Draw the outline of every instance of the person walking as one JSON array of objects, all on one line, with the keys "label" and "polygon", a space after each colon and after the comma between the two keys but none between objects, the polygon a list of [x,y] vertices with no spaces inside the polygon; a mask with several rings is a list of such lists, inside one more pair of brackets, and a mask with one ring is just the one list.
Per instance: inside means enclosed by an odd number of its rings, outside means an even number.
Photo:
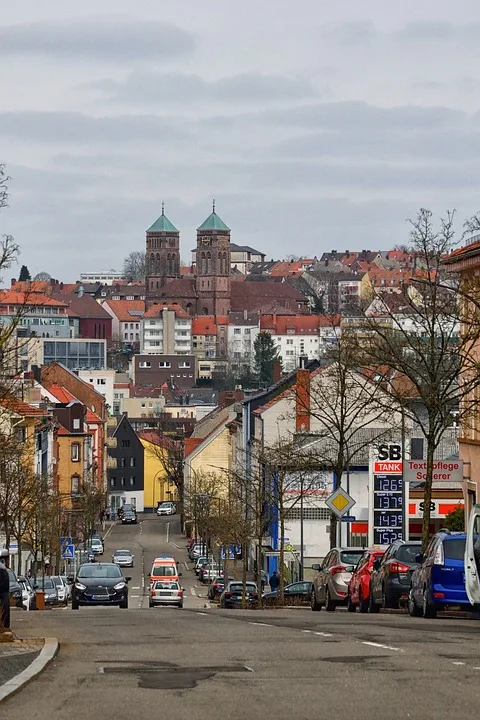
[{"label": "person walking", "polygon": [[10,629],[10,580],[7,565],[9,555],[8,550],[1,550],[0,553],[0,631]]},{"label": "person walking", "polygon": [[269,582],[271,591],[273,592],[277,591],[280,583],[280,579],[277,571],[274,571],[270,577]]}]

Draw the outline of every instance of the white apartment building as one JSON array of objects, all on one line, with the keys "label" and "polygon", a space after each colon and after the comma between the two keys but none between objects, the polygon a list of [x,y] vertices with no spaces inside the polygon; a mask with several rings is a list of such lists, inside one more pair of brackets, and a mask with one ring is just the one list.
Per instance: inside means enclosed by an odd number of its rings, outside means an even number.
[{"label": "white apartment building", "polygon": [[171,304],[165,305],[155,304],[144,314],[141,324],[140,354],[187,355],[192,353],[192,319],[178,304]]},{"label": "white apartment building", "polygon": [[338,339],[339,329],[339,319],[334,317],[321,315],[262,315],[260,322],[260,330],[271,334],[277,346],[282,362],[284,371],[290,372],[298,368],[300,357],[305,357],[309,360],[319,359],[325,352],[326,348]]},{"label": "white apartment building", "polygon": [[250,313],[246,310],[243,312],[233,312],[229,315],[228,338],[228,354],[231,365],[233,369],[239,372],[244,372],[253,369],[254,361],[254,344],[260,330],[260,314],[257,312]]},{"label": "white apartment building", "polygon": [[145,302],[141,300],[117,300],[109,299],[101,302],[102,307],[112,316],[112,337],[120,340],[125,344],[140,343],[140,322],[145,312]]},{"label": "white apartment building", "polygon": [[125,277],[122,271],[117,271],[113,270],[106,270],[80,273],[80,283],[100,283],[106,285],[112,285]]},{"label": "white apartment building", "polygon": [[104,370],[80,370],[77,375],[83,380],[88,383],[100,394],[104,396],[107,404],[109,413],[112,415],[114,403],[114,388],[116,372],[115,370]]}]

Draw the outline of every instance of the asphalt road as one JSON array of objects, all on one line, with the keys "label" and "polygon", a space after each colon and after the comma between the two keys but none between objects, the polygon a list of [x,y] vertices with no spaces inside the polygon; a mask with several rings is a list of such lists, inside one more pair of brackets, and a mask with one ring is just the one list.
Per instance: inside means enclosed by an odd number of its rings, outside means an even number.
[{"label": "asphalt road", "polygon": [[369,720],[373,718],[433,720],[475,718],[480,716],[478,690],[480,678],[480,621],[445,618],[428,621],[401,615],[351,615],[344,611],[312,613],[309,609],[258,611],[225,611],[203,608],[205,602],[190,570],[181,579],[187,591],[184,610],[164,608],[148,609],[148,600],[141,592],[141,579],[154,554],[171,552],[180,560],[185,557],[184,544],[170,524],[169,543],[165,540],[167,519],[149,518],[136,528],[116,526],[107,538],[106,560],[114,548],[127,546],[135,552],[136,565],[132,573],[130,607],[127,611],[111,608],[46,611],[42,613],[14,613],[14,627],[21,636],[55,635],[62,645],[58,659],[36,680],[2,706],[2,715],[11,720],[65,720],[78,720],[101,715],[102,720],[159,717],[178,720],[273,717],[277,720],[331,718]]}]

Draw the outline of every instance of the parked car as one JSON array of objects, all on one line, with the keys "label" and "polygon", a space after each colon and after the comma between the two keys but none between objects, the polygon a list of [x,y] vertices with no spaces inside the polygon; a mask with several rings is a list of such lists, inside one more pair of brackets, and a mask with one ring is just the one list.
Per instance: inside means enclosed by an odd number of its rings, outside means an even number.
[{"label": "parked car", "polygon": [[157,509],[157,515],[160,516],[164,515],[168,516],[176,514],[176,507],[174,503],[169,501],[160,503]]},{"label": "parked car", "polygon": [[27,581],[26,577],[18,577],[18,581],[21,587],[22,591],[22,605],[25,610],[30,610],[34,609],[35,605],[35,592],[32,587]]},{"label": "parked car", "polygon": [[66,588],[67,596],[67,601],[70,601],[71,599],[72,584],[65,575],[61,576],[64,582]]},{"label": "parked car", "polygon": [[364,551],[353,573],[348,586],[347,605],[348,612],[356,612],[357,606],[362,614],[368,612],[370,597],[370,584],[373,567],[375,560],[382,557],[385,553],[385,549],[372,548]]},{"label": "parked car", "polygon": [[88,550],[92,550],[95,555],[103,555],[104,551],[104,546],[102,540],[97,536],[93,536],[88,542],[86,547]]},{"label": "parked car", "polygon": [[67,593],[67,589],[65,584],[61,576],[52,576],[52,580],[56,586],[59,604],[67,605],[68,600]]},{"label": "parked car", "polygon": [[134,567],[134,555],[129,550],[121,549],[117,549],[112,556],[112,562],[113,562],[122,567]]},{"label": "parked car", "polygon": [[347,604],[348,586],[353,572],[359,560],[363,553],[363,549],[351,547],[332,548],[323,561],[322,565],[312,565],[312,568],[318,571],[313,581],[311,596],[311,609],[318,612],[324,605],[327,611],[334,611],[337,606]]},{"label": "parked car", "polygon": [[200,557],[205,555],[206,547],[206,543],[197,543],[192,546],[189,550],[189,556],[191,561],[196,561]]},{"label": "parked car", "polygon": [[411,616],[422,616],[426,618],[435,618],[438,611],[449,605],[458,605],[471,608],[465,586],[465,564],[464,559],[465,553],[466,537],[465,533],[442,530],[432,537],[424,555],[420,553],[415,557],[421,564],[412,571],[408,603],[408,609]]},{"label": "parked car", "polygon": [[[285,605],[309,605],[311,601],[312,583],[307,581],[298,582],[292,583],[284,587],[284,599]],[[262,598],[264,604],[268,606],[278,604],[280,596],[280,590],[276,590],[264,594]]]},{"label": "parked car", "polygon": [[417,556],[421,551],[421,541],[412,541],[396,540],[388,549],[382,557],[375,560],[371,577],[369,600],[369,612],[378,612],[380,608],[398,608],[400,599],[407,598],[410,590],[412,572],[418,565]]},{"label": "parked car", "polygon": [[124,576],[119,567],[113,563],[89,563],[81,565],[73,581],[72,594],[72,610],[78,610],[79,606],[97,605],[116,605],[124,609],[128,608],[128,582],[132,579]]},{"label": "parked car", "polygon": [[[242,608],[243,584],[239,581],[230,581],[227,585],[220,597],[219,603],[221,608]],[[245,587],[246,589],[246,595],[247,607],[251,607],[257,605],[258,601],[258,589],[256,583],[252,582],[247,582]]]},{"label": "parked car", "polygon": [[22,588],[20,584],[16,574],[12,569],[8,568],[9,582],[10,603],[16,607],[22,608]]},{"label": "parked car", "polygon": [[195,575],[199,576],[200,570],[201,568],[209,562],[209,558],[206,558],[208,557],[202,555],[196,559],[194,569]]},{"label": "parked car", "polygon": [[216,576],[223,576],[224,572],[221,567],[216,563],[212,563],[208,562],[207,564],[203,564],[200,568],[198,576],[201,583],[204,584],[211,582]]},{"label": "parked car", "polygon": [[218,576],[217,575],[211,583],[208,588],[207,595],[209,600],[212,601],[216,600],[223,593],[225,585],[224,577]]},{"label": "parked car", "polygon": [[44,600],[45,606],[51,606],[59,604],[58,594],[56,585],[51,577],[45,576],[44,578],[40,577],[37,577],[35,585],[35,589],[39,591],[43,591],[44,595]]},{"label": "parked car", "polygon": [[157,581],[152,584],[150,591],[149,607],[153,607],[156,605],[174,605],[180,608],[183,608],[183,590],[178,581]]}]

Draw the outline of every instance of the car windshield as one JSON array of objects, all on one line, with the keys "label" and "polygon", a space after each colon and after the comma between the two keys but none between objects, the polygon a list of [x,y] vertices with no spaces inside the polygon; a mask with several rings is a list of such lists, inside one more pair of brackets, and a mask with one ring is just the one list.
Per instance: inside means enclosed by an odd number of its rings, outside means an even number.
[{"label": "car windshield", "polygon": [[164,508],[168,508],[172,506],[172,503],[170,502],[162,502],[160,505],[160,507]]},{"label": "car windshield", "polygon": [[52,580],[57,587],[63,587],[63,582],[60,576],[54,576],[53,575]]},{"label": "car windshield", "polygon": [[43,585],[43,589],[55,589],[56,587],[52,578],[44,578],[43,582],[42,584],[41,578],[38,584],[41,588]]},{"label": "car windshield", "polygon": [[221,577],[216,577],[214,580],[214,584],[224,584],[224,579]]},{"label": "car windshield", "polygon": [[[230,585],[230,591],[236,593],[242,593],[243,591],[243,587],[242,583],[236,583]],[[246,592],[256,592],[257,590],[256,585],[252,583],[246,583]]]},{"label": "car windshield", "polygon": [[17,582],[17,579],[14,572],[10,569],[7,570],[9,577],[9,581],[10,583],[15,582]]},{"label": "car windshield", "polygon": [[363,550],[357,551],[359,552],[353,551],[341,551],[341,562],[347,565],[357,565],[360,558],[363,554]]},{"label": "car windshield", "polygon": [[129,556],[131,555],[130,551],[124,550],[118,550],[114,553],[116,557],[117,556]]},{"label": "car windshield", "polygon": [[402,545],[399,547],[395,558],[402,562],[414,563],[416,562],[415,558],[421,551],[421,544],[420,543],[413,545]]},{"label": "car windshield", "polygon": [[154,586],[155,589],[161,589],[178,590],[179,586],[177,582],[163,582],[157,581]]},{"label": "car windshield", "polygon": [[159,566],[154,566],[152,570],[152,576],[159,577],[165,577],[172,576],[177,574],[176,568],[172,566],[165,566],[161,565]]},{"label": "car windshield", "polygon": [[111,579],[123,577],[120,569],[116,566],[96,564],[91,564],[80,567],[77,577],[85,579]]},{"label": "car windshield", "polygon": [[444,557],[449,559],[460,560],[464,561],[465,548],[466,540],[462,538],[449,539],[444,540],[443,544],[444,550]]}]

